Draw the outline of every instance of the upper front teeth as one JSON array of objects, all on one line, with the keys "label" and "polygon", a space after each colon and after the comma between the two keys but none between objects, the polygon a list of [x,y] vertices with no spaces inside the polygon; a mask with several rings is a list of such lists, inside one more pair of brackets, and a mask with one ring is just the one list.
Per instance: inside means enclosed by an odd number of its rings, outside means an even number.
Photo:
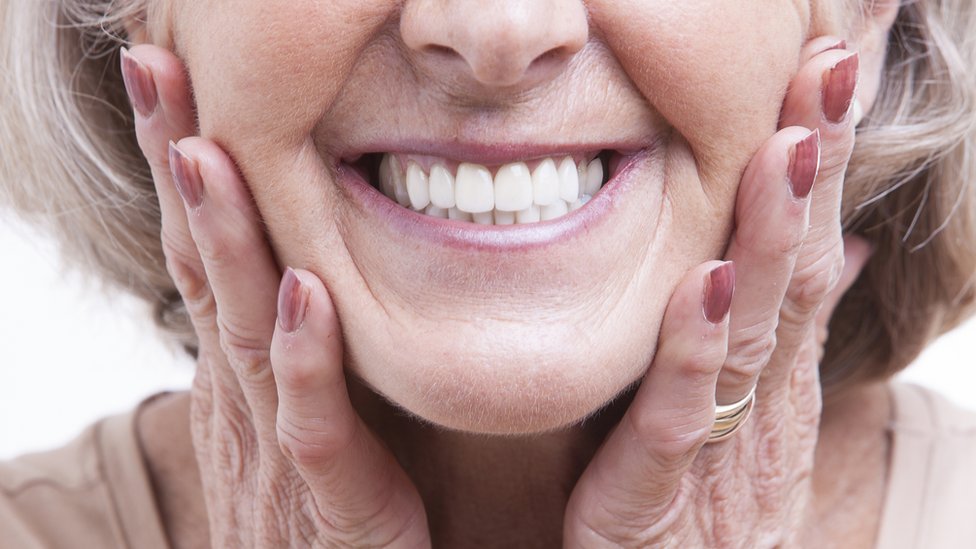
[{"label": "upper front teeth", "polygon": [[453,174],[442,161],[433,163],[428,172],[415,160],[393,154],[384,154],[379,171],[379,190],[402,206],[433,216],[489,224],[531,223],[553,219],[581,207],[599,190],[604,181],[604,169],[600,159],[576,161],[569,155],[560,159],[547,158],[542,160],[532,169],[524,162],[509,163],[498,168],[494,176],[486,166],[472,163],[460,163]]}]

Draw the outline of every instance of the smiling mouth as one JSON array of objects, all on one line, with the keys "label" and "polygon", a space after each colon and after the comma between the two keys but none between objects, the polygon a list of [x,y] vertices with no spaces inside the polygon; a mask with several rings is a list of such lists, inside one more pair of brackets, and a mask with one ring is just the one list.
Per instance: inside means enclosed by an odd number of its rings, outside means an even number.
[{"label": "smiling mouth", "polygon": [[487,225],[516,225],[536,223],[558,219],[584,207],[611,177],[624,157],[618,151],[602,150],[581,153],[554,155],[494,165],[486,165],[417,154],[383,153],[365,154],[348,163],[370,185],[399,206],[430,217]]}]

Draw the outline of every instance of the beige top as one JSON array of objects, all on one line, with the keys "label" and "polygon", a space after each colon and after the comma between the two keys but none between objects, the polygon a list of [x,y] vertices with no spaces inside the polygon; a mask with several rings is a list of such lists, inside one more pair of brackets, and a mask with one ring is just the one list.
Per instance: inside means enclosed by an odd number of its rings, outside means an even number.
[{"label": "beige top", "polygon": [[[0,464],[0,548],[23,549],[48,548],[88,548],[167,549],[168,545],[155,505],[150,482],[137,441],[134,412],[98,421],[65,448],[26,456]],[[976,413],[961,409],[929,390],[913,385],[891,384],[894,417],[890,428],[893,442],[891,467],[878,542],[881,549],[931,549],[976,547]]]}]

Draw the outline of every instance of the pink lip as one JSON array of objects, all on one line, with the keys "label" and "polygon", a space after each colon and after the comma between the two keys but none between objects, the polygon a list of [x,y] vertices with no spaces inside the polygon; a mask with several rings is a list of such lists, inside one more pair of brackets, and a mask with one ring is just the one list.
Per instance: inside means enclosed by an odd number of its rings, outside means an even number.
[{"label": "pink lip", "polygon": [[406,143],[402,142],[391,143],[375,142],[366,147],[354,147],[337,156],[347,162],[364,154],[392,152],[439,157],[453,161],[474,163],[490,166],[511,162],[515,159],[528,160],[550,156],[581,154],[609,149],[617,151],[625,155],[634,155],[648,146],[646,142],[640,143],[622,143],[618,142],[577,144],[549,144],[545,145],[504,143],[495,145],[482,143],[450,142],[419,140]]},{"label": "pink lip", "polygon": [[[347,164],[340,163],[337,170],[339,184],[362,213],[380,224],[386,224],[392,233],[433,245],[468,251],[501,252],[526,251],[570,240],[606,221],[620,199],[633,186],[635,169],[650,154],[650,149],[644,148],[626,157],[615,173],[595,197],[581,208],[555,220],[525,225],[485,225],[442,219],[415,212],[400,206],[375,189]],[[456,155],[467,160],[488,163],[493,160],[499,163],[513,159],[513,148],[503,151],[492,151],[478,156],[478,161],[467,155]],[[519,149],[516,154],[523,158],[547,154],[531,148]],[[451,150],[459,147],[438,147],[437,155],[453,154]],[[594,150],[594,145],[588,145],[586,150]],[[564,148],[559,148],[559,152],[571,152]],[[619,152],[619,143],[614,146]],[[422,149],[416,152],[428,153]]]}]

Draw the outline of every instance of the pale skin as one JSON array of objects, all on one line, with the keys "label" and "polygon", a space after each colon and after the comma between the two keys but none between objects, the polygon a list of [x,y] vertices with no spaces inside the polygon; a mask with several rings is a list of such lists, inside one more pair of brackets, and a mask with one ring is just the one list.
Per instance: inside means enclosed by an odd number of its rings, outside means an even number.
[{"label": "pale skin", "polygon": [[[853,143],[853,113],[825,113],[826,76],[860,50],[860,102],[870,109],[893,7],[878,6],[845,47],[836,35],[804,39],[840,27],[830,2],[773,9],[759,2],[676,7],[620,2],[573,2],[505,3],[473,20],[453,3],[406,2],[398,14],[393,3],[378,1],[320,8],[303,2],[238,4],[237,24],[206,27],[222,7],[175,3],[132,33],[154,41],[130,52],[151,79],[156,101],[136,114],[139,142],[152,167],[161,207],[168,266],[188,306],[201,343],[197,378],[191,394],[158,402],[143,414],[141,435],[170,537],[175,546],[443,546],[692,547],[873,545],[885,480],[887,400],[882,386],[854,387],[822,411],[816,370],[823,330],[831,310],[871,253],[857,237],[842,238],[838,216],[843,174]],[[456,280],[426,279],[417,256],[396,246],[400,242],[360,218],[328,172],[313,169],[373,135],[376,111],[399,115],[380,119],[385,130],[402,138],[414,128],[451,128],[463,138],[476,115],[490,142],[527,142],[554,135],[591,142],[613,142],[615,131],[638,144],[651,133],[671,132],[660,167],[650,160],[612,226],[542,253],[520,252],[518,269],[489,254],[430,249],[426,261],[462,266]],[[756,409],[746,426],[729,441],[703,447],[716,404],[741,399],[758,380]],[[797,196],[789,175],[797,144],[810,138],[816,129],[820,168],[810,195]],[[494,21],[541,17],[544,12],[566,15],[558,29],[526,23],[487,60],[477,56]],[[709,274],[722,265],[733,260],[737,275],[730,311],[706,319]],[[314,33],[299,25],[272,49],[262,48],[276,19],[295,21],[301,8],[309,30],[327,25],[336,45],[324,52],[310,47]],[[203,187],[201,204],[184,201],[175,188],[168,142]],[[551,291],[551,273],[579,264],[622,275],[602,278],[597,293],[589,289],[586,267]],[[502,264],[486,299],[468,299],[480,281],[464,273],[494,262]],[[391,86],[350,85],[389,76],[392,67],[424,78],[397,78],[398,85],[419,89],[390,95]],[[294,325],[277,298],[296,290],[305,316]],[[616,108],[601,112],[585,77],[599,78]],[[638,379],[640,385],[589,421],[579,422]],[[744,29],[761,19],[778,52]],[[605,318],[580,349],[578,329],[593,317]],[[569,126],[558,117],[574,105],[569,97],[588,103]],[[443,36],[430,21],[448,21],[466,31]],[[470,353],[472,327],[492,344]],[[832,421],[852,407],[863,423]],[[448,106],[446,96],[493,108]],[[450,335],[418,346],[419,333]],[[457,358],[431,367],[428,353]],[[728,51],[743,56],[727,75]],[[660,54],[680,38],[680,56]],[[178,465],[196,461],[199,480]],[[245,61],[227,58],[239,50],[253,52]],[[397,406],[436,425],[416,421]],[[587,391],[567,392],[585,380]],[[649,213],[642,204],[666,204]],[[184,64],[194,84],[191,99]]]}]

